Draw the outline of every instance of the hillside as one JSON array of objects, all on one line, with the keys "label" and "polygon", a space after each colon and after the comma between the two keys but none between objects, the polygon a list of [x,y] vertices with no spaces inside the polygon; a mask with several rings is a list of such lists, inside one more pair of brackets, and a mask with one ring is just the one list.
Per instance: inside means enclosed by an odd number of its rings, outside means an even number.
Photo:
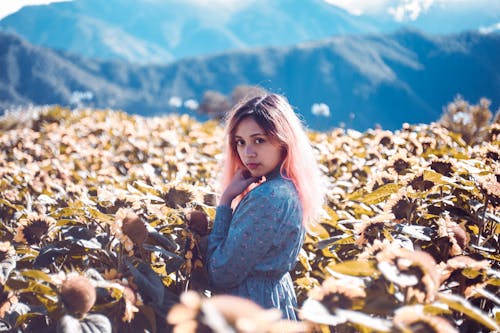
[{"label": "hillside", "polygon": [[301,1],[275,0],[257,5],[248,0],[224,4],[219,2],[208,5],[201,2],[186,1],[108,0],[104,6],[101,1],[91,0],[80,0],[64,3],[54,3],[49,6],[39,6],[27,7],[16,13],[0,20],[0,30],[15,33],[34,44],[99,59],[119,59],[137,63],[169,63],[186,57],[203,56],[216,53],[267,46],[278,46],[293,45],[301,42],[322,39],[341,33],[349,33],[376,32],[375,24],[369,19],[361,19],[321,0],[305,0]]},{"label": "hillside", "polygon": [[[500,2],[480,0],[473,3],[449,2],[406,5],[398,6],[409,16],[411,12],[416,13],[418,17],[396,21],[389,10],[363,15],[355,15],[323,0],[273,0],[209,1],[192,1],[169,0],[162,1],[140,0],[109,0],[105,2],[94,0],[78,0],[64,3],[53,3],[47,6],[28,6],[0,21],[0,30],[17,34],[33,44],[100,59],[119,59],[135,63],[165,63],[179,60],[185,57],[202,56],[223,52],[273,46],[292,46],[300,43],[321,40],[337,35],[388,34],[406,26],[431,34],[449,34],[474,31],[497,24]],[[385,6],[394,9],[395,4]]]},{"label": "hillside", "polygon": [[[190,99],[201,102],[205,91],[214,90],[228,95],[237,85],[246,84],[260,85],[272,91],[284,93],[313,130],[329,130],[344,123],[347,127],[362,130],[380,125],[385,129],[396,130],[405,122],[413,124],[433,122],[440,117],[443,107],[459,94],[474,104],[482,97],[490,98],[494,110],[500,106],[500,67],[496,65],[500,52],[500,34],[485,35],[470,33],[440,37],[431,37],[415,31],[401,31],[392,35],[382,36],[343,36],[287,48],[265,48],[244,52],[224,53],[208,57],[190,58],[167,65],[139,66],[117,61],[109,62],[84,58],[34,46],[12,35],[0,33],[0,72],[6,74],[0,76],[0,108],[5,109],[14,104],[57,104],[76,107],[79,94],[91,96],[83,102],[83,106],[120,109],[133,114],[156,115],[174,112],[186,113],[205,121],[206,117],[187,108],[176,109],[169,102],[173,96],[183,101]],[[316,103],[326,103],[331,110],[328,117],[311,114],[311,107]]]},{"label": "hillside", "polygon": [[[499,261],[500,205],[499,124],[487,125],[478,129],[471,139],[479,143],[471,147],[459,133],[453,133],[436,123],[416,126],[406,125],[396,131],[372,130],[361,132],[339,129],[324,133],[309,132],[328,185],[324,216],[318,224],[310,226],[299,260],[292,274],[299,300],[300,323],[281,322],[271,312],[253,311],[255,306],[238,300],[231,303],[234,317],[225,317],[229,309],[206,297],[207,287],[203,274],[201,236],[208,232],[214,217],[217,192],[215,182],[221,157],[222,127],[216,121],[200,122],[187,116],[144,117],[111,110],[89,110],[71,111],[57,107],[27,109],[0,118],[0,199],[1,323],[7,329],[17,324],[26,332],[53,332],[57,324],[60,332],[74,332],[75,327],[96,327],[101,332],[111,332],[111,326],[121,332],[166,332],[175,325],[180,330],[195,327],[211,332],[218,324],[231,325],[237,332],[264,331],[274,328],[293,333],[314,327],[322,332],[419,332],[422,327],[427,332],[486,332],[499,330],[498,287],[500,283]],[[472,125],[460,127],[465,135]]]}]

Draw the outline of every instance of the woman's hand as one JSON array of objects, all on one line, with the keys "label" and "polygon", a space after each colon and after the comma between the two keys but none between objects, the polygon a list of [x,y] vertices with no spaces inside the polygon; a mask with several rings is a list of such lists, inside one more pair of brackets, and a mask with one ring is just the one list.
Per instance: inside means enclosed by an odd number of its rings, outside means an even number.
[{"label": "woman's hand", "polygon": [[220,205],[225,205],[230,206],[234,198],[240,194],[251,184],[259,181],[260,178],[251,176],[248,170],[244,169],[239,169],[235,174],[233,178],[228,186],[225,190],[221,197]]}]

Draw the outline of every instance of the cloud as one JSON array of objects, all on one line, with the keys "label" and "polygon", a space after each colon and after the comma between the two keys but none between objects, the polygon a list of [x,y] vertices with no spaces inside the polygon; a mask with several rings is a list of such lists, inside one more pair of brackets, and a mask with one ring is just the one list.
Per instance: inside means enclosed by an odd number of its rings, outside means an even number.
[{"label": "cloud", "polygon": [[0,0],[0,20],[7,16],[12,14],[16,12],[25,6],[34,5],[46,5],[55,2],[62,2],[73,1],[71,0]]},{"label": "cloud", "polygon": [[400,22],[409,20],[414,21],[421,15],[432,9],[431,7],[437,6],[464,10],[471,9],[479,9],[483,12],[488,13],[500,10],[500,2],[487,0],[323,0],[329,3],[345,10],[354,15],[379,15],[388,14],[396,21]]},{"label": "cloud", "polygon": [[479,30],[481,33],[486,34],[492,33],[498,31],[500,31],[500,22],[497,23],[486,27],[481,27]]},{"label": "cloud", "polygon": [[401,22],[409,20],[414,21],[420,16],[420,14],[424,13],[434,4],[434,0],[405,0],[394,6],[389,6],[387,11],[397,22]]},{"label": "cloud", "polygon": [[391,0],[324,0],[327,2],[338,7],[342,8],[348,12],[353,15],[357,15],[372,14],[382,12],[384,8],[388,6]]}]

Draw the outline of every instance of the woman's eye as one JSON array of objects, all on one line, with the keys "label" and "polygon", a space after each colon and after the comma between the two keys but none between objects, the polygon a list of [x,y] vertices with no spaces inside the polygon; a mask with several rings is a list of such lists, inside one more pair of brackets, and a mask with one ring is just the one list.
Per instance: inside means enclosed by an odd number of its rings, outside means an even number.
[{"label": "woman's eye", "polygon": [[265,140],[261,138],[257,138],[255,141],[255,143],[260,144],[265,142]]},{"label": "woman's eye", "polygon": [[242,140],[236,140],[236,145],[237,145],[239,146],[244,145],[244,141]]}]

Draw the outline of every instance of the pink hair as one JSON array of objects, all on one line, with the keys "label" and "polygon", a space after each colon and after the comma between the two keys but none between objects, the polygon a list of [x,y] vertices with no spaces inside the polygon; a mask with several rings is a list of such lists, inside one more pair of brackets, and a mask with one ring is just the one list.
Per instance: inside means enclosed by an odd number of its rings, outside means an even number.
[{"label": "pink hair", "polygon": [[[238,169],[243,167],[236,149],[234,141],[234,133],[240,121],[247,117],[252,117],[266,133],[270,138],[275,140],[284,148],[285,156],[280,170],[281,175],[291,180],[298,191],[303,210],[303,223],[307,226],[318,217],[323,203],[324,193],[320,171],[311,145],[302,124],[285,97],[275,94],[271,94],[253,98],[235,106],[228,115],[227,119],[225,148],[226,156],[224,163],[222,178],[222,189],[226,188]],[[234,201],[239,202],[244,194]]]}]

